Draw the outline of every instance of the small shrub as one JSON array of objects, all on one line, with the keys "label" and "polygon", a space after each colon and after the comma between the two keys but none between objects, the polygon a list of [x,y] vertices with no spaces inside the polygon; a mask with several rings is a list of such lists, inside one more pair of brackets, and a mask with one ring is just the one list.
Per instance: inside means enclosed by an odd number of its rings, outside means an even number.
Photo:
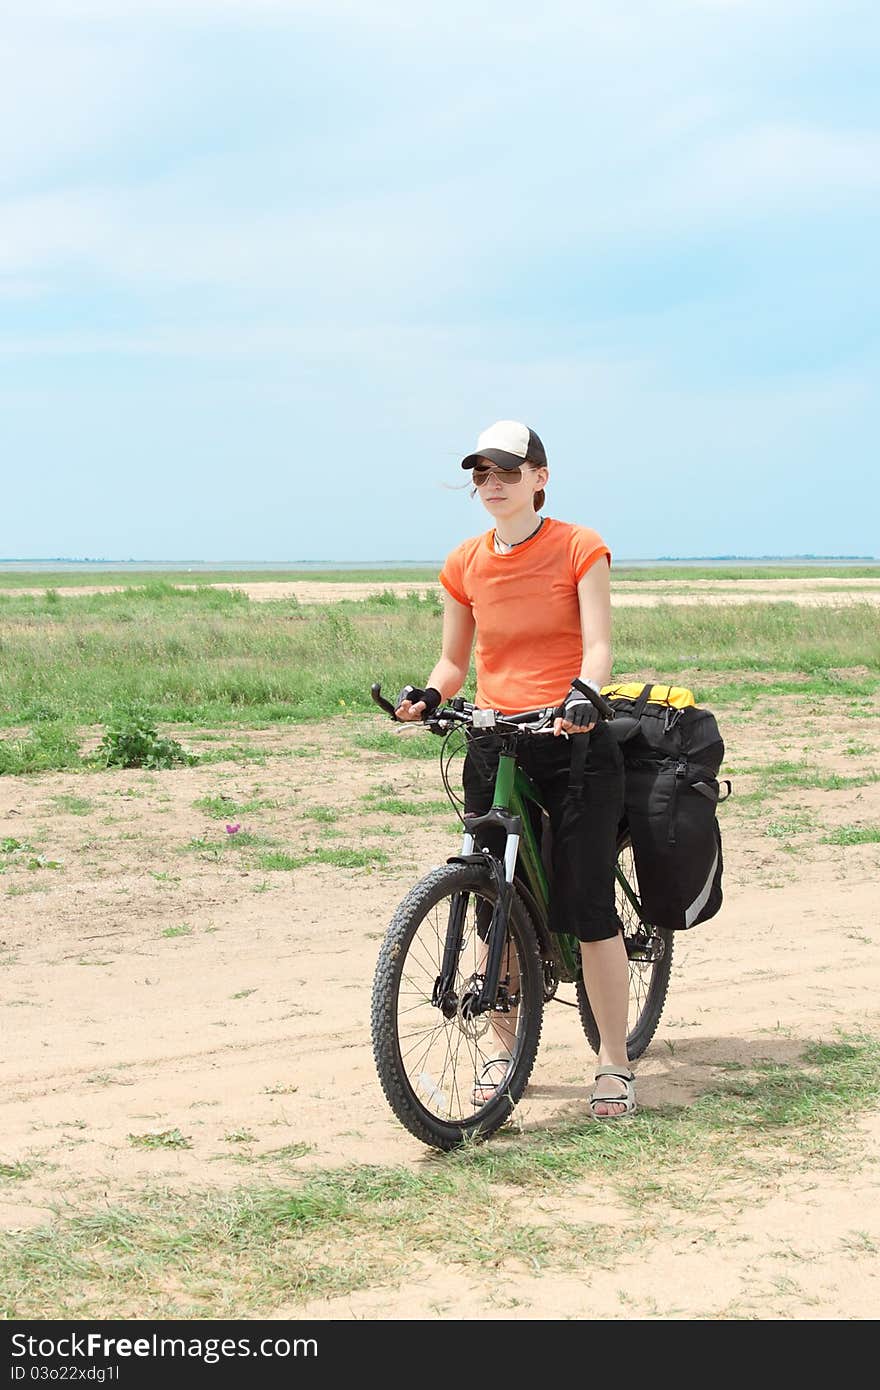
[{"label": "small shrub", "polygon": [[197,755],[189,753],[174,739],[160,736],[157,729],[155,717],[150,709],[139,702],[130,702],[113,710],[95,757],[106,766],[141,767],[152,769],[166,769],[176,765],[192,765],[198,762]]},{"label": "small shrub", "polygon": [[178,1128],[155,1132],[151,1132],[139,1135],[131,1133],[127,1136],[130,1144],[134,1147],[152,1149],[187,1149],[193,1147],[190,1139],[183,1135]]}]

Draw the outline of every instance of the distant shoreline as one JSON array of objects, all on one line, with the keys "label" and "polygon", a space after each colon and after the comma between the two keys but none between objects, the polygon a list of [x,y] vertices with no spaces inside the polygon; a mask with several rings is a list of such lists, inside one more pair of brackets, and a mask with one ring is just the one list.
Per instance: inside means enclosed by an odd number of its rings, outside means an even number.
[{"label": "distant shoreline", "polygon": [[[51,570],[55,571],[132,572],[164,571],[201,573],[230,571],[245,572],[273,571],[278,572],[400,570],[440,569],[443,560],[323,561],[213,561],[191,560],[160,561],[140,560],[74,559],[66,557],[0,559],[0,572]],[[771,556],[718,555],[712,556],[664,556],[653,558],[617,558],[615,568],[646,568],[662,566],[777,566],[860,565],[880,563],[875,556],[837,555],[779,555]]]}]

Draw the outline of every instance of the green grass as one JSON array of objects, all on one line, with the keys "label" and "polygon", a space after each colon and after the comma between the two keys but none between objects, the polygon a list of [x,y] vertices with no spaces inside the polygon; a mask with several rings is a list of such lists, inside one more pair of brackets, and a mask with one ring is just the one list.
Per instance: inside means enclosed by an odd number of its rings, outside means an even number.
[{"label": "green grass", "polygon": [[374,812],[400,816],[410,816],[417,817],[449,812],[450,804],[447,800],[433,800],[429,801],[407,800],[396,797],[374,797],[368,796],[364,798],[366,811]]},{"label": "green grass", "polygon": [[[322,719],[332,714],[372,711],[369,688],[377,678],[392,697],[408,680],[421,679],[432,667],[440,648],[440,615],[435,602],[383,598],[293,609],[285,603],[250,603],[240,595],[196,587],[186,592],[156,581],[117,594],[60,600],[47,606],[42,599],[0,598],[0,634],[4,663],[0,724],[27,731],[0,740],[0,772],[17,773],[80,764],[77,729],[107,723],[115,710],[133,701],[143,702],[161,723],[216,729],[224,726],[261,727]],[[766,702],[779,692],[857,700],[880,689],[880,631],[871,605],[805,609],[793,603],[746,604],[713,609],[698,604],[615,611],[615,676],[684,681],[712,702]],[[780,673],[772,685],[752,684],[743,672]],[[413,739],[409,755],[431,757],[422,740]]]},{"label": "green grass", "polygon": [[31,871],[46,869],[54,870],[62,868],[62,863],[48,858],[42,851],[36,850],[28,841],[20,841],[16,838],[7,836],[0,839],[0,873],[11,867],[23,867]]},{"label": "green grass", "polygon": [[841,826],[822,838],[824,843],[847,846],[858,844],[871,844],[880,843],[880,826]]},{"label": "green grass", "polygon": [[94,803],[90,799],[70,794],[58,794],[51,798],[54,806],[60,811],[75,815],[88,815],[94,808]]},{"label": "green grass", "polygon": [[[758,1061],[748,1068],[723,1072],[717,1085],[688,1104],[647,1111],[622,1124],[571,1123],[522,1135],[511,1127],[493,1140],[411,1168],[369,1166],[312,1171],[281,1187],[243,1187],[231,1192],[147,1189],[130,1208],[101,1206],[72,1217],[65,1210],[48,1226],[0,1235],[0,1311],[8,1318],[116,1316],[167,1317],[267,1316],[280,1307],[382,1284],[400,1285],[426,1263],[448,1265],[457,1272],[488,1270],[496,1281],[525,1260],[534,1273],[616,1267],[636,1251],[668,1241],[670,1217],[709,1211],[724,1222],[727,1202],[742,1203],[742,1177],[761,1177],[754,1201],[776,1191],[775,1181],[814,1170],[842,1172],[861,1157],[866,1140],[853,1119],[876,1107],[880,1098],[880,1053],[876,1039],[861,1036],[811,1044],[791,1064]],[[573,1220],[570,1192],[611,1185],[632,1211],[632,1220],[602,1223],[600,1201],[590,1221]],[[181,1147],[189,1143],[177,1129],[129,1138],[143,1148]],[[537,1200],[554,1218],[536,1226],[528,1215]]]},{"label": "green grass", "polygon": [[19,1161],[0,1162],[0,1182],[27,1180],[33,1175],[34,1169],[33,1165]]},{"label": "green grass", "polygon": [[612,572],[612,579],[650,583],[657,580],[752,580],[794,578],[880,579],[880,566],[867,563],[863,565],[844,566],[794,565],[766,566],[692,567],[669,565],[657,565],[646,568],[615,566]]},{"label": "green grass", "polygon": [[275,845],[277,841],[271,837],[243,829],[233,834],[226,833],[214,840],[210,840],[203,836],[193,837],[184,848],[199,853],[207,853],[217,855],[228,850],[235,850],[239,851]]},{"label": "green grass", "polygon": [[870,708],[870,702],[880,689],[880,681],[873,675],[845,677],[830,669],[825,672],[810,676],[780,675],[771,680],[755,683],[747,679],[728,681],[701,671],[699,678],[689,681],[698,702],[713,706],[740,705],[746,710],[773,713],[774,699],[779,696],[795,697],[813,706],[814,715],[827,710],[831,713],[837,708],[846,712],[847,718],[879,718],[880,714]]},{"label": "green grass", "polygon": [[148,1149],[187,1149],[192,1148],[192,1141],[183,1135],[177,1127],[157,1132],[149,1132],[142,1134],[128,1134],[128,1141],[132,1147]]},{"label": "green grass", "polygon": [[784,816],[767,824],[764,831],[766,836],[777,839],[786,839],[791,836],[808,832],[814,827],[813,817],[805,814],[797,813],[788,816]]},{"label": "green grass", "polygon": [[384,851],[370,848],[354,849],[341,847],[332,849],[318,848],[296,855],[280,852],[261,854],[257,860],[257,866],[265,871],[278,870],[294,870],[315,865],[328,865],[340,868],[364,868],[387,863],[389,857]]},{"label": "green grass", "polygon": [[391,755],[404,759],[430,761],[439,759],[442,740],[421,729],[401,729],[393,731],[383,730],[366,734],[357,734],[352,741],[355,747]]},{"label": "green grass", "polygon": [[252,812],[277,808],[278,802],[272,799],[255,797],[248,799],[241,799],[221,794],[206,794],[192,802],[193,807],[204,811],[212,818],[233,822],[236,817]]},{"label": "green grass", "polygon": [[[735,806],[745,808],[759,808],[768,800],[778,797],[789,790],[809,790],[840,791],[874,784],[880,780],[880,772],[869,770],[850,776],[824,772],[812,765],[783,762],[777,762],[753,767],[739,768],[730,777],[752,776],[758,778],[758,785],[748,791],[737,785]],[[803,829],[809,828],[810,819],[804,815]],[[774,831],[769,826],[765,833],[772,835]],[[782,825],[784,820],[771,824]]]},{"label": "green grass", "polygon": [[[140,570],[130,567],[95,570],[24,570],[0,572],[0,589],[35,588],[43,591],[100,585],[120,585],[127,589],[158,585],[193,588],[219,583],[300,582],[351,583],[426,583],[436,581],[442,562],[442,557],[423,566],[350,569],[206,570],[202,571],[162,570]],[[847,566],[835,565],[832,561],[827,564],[759,566],[733,563],[722,567],[677,565],[673,563],[634,567],[614,566],[613,579],[649,583],[655,580],[753,580],[783,578],[836,578],[847,579],[880,578],[880,567],[869,562]]]},{"label": "green grass", "polygon": [[[81,762],[79,741],[75,732],[67,722],[60,720],[56,722],[38,723],[27,734],[0,739],[0,774],[23,774],[77,767]],[[0,722],[3,714],[3,701],[0,697]]]},{"label": "green grass", "polygon": [[[135,569],[90,571],[0,571],[0,595],[3,589],[27,588],[50,589],[118,585],[128,590],[156,589],[160,586],[189,590],[220,583],[228,584],[269,582],[382,583],[427,583],[436,581],[443,559],[417,568],[390,567],[378,569],[330,569],[322,570],[302,569],[212,571],[186,572],[178,570],[158,571],[139,571]],[[64,598],[56,594],[56,601],[63,602]]]}]

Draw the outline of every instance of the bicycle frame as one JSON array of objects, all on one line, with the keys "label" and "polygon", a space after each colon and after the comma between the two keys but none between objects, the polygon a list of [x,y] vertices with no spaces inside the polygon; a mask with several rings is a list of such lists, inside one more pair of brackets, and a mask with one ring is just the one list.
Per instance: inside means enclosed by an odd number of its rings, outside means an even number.
[{"label": "bicycle frame", "polygon": [[[509,896],[516,881],[521,885],[526,904],[533,916],[539,914],[540,920],[536,922],[543,956],[549,956],[563,981],[574,982],[581,978],[580,944],[576,937],[562,933],[550,933],[547,926],[549,903],[549,883],[529,809],[530,802],[543,814],[545,808],[536,787],[518,764],[515,753],[503,747],[499,755],[492,806],[483,816],[465,816],[465,830],[459,859],[473,859],[478,829],[486,825],[495,825],[505,832],[504,873],[508,896],[500,895],[488,934],[489,950],[482,990],[475,1007],[478,1012],[495,1007],[503,934],[492,930],[499,916],[506,918]],[[458,951],[461,928],[461,905],[450,916],[445,964],[441,980],[447,980],[447,968],[453,967]],[[615,878],[640,921],[648,926],[638,899],[620,867],[615,865]]]},{"label": "bicycle frame", "polygon": [[[524,886],[527,905],[533,915],[539,914],[538,927],[543,956],[550,955],[562,979],[572,982],[580,978],[581,969],[579,943],[576,938],[563,934],[550,935],[547,926],[549,899],[549,885],[540,847],[534,831],[528,803],[532,803],[543,815],[544,806],[536,787],[518,764],[515,754],[504,748],[500,752],[491,809],[483,816],[466,816],[461,858],[472,858],[477,832],[484,825],[499,826],[505,833],[504,876],[509,896],[517,879]],[[500,912],[506,917],[507,903],[501,896],[493,918],[488,937],[490,949],[480,1001],[480,1008],[493,1007],[504,934],[491,931]],[[454,922],[450,919],[450,937],[456,935]]]}]

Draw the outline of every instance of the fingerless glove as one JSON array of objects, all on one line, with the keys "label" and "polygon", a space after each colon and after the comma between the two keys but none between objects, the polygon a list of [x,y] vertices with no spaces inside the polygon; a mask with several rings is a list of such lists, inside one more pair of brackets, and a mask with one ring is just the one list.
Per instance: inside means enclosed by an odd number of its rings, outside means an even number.
[{"label": "fingerless glove", "polygon": [[398,697],[395,708],[399,708],[402,703],[407,700],[414,704],[424,700],[426,708],[421,717],[425,718],[434,713],[442,702],[442,696],[436,688],[428,687],[424,689],[408,685],[403,688]]},{"label": "fingerless glove", "polygon": [[579,727],[587,726],[595,723],[599,717],[595,706],[577,685],[587,685],[598,693],[599,689],[593,681],[579,681],[573,684],[563,703],[558,707],[557,716],[562,718],[567,722]]}]

